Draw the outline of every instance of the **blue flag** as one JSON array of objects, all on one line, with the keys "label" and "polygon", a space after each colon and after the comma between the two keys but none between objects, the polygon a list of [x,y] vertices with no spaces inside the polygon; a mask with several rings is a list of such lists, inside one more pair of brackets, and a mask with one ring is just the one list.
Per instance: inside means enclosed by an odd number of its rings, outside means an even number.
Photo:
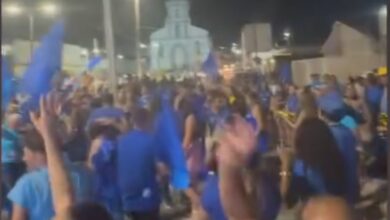
[{"label": "blue flag", "polygon": [[209,76],[213,78],[214,78],[218,77],[219,73],[219,70],[218,63],[215,57],[212,52],[210,52],[207,58],[203,64],[202,67],[202,71],[205,73]]},{"label": "blue flag", "polygon": [[280,74],[280,79],[283,84],[292,84],[292,74],[291,65],[288,63],[283,63],[281,67]]},{"label": "blue flag", "polygon": [[2,79],[1,77],[2,83],[2,109],[4,112],[7,108],[9,103],[10,102],[15,91],[14,90],[13,75],[10,69],[7,61],[5,57],[2,57]]},{"label": "blue flag", "polygon": [[23,76],[21,84],[21,92],[28,96],[25,101],[26,101],[24,107],[22,103],[22,112],[23,116],[28,116],[28,111],[38,110],[40,96],[47,94],[51,90],[53,77],[57,73],[61,70],[62,62],[62,53],[64,33],[64,23],[61,21],[54,25],[46,36],[44,36],[39,47],[34,52],[31,62]]},{"label": "blue flag", "polygon": [[172,185],[177,189],[187,189],[190,184],[190,180],[189,173],[186,166],[186,161],[184,151],[181,142],[175,118],[175,114],[172,107],[169,102],[169,98],[168,100],[167,97],[162,97],[162,110],[159,115],[157,119],[157,123],[156,136],[160,148],[158,151],[164,162],[166,162],[170,169],[172,173],[171,180]]},{"label": "blue flag", "polygon": [[94,69],[103,59],[103,57],[101,56],[96,56],[92,57],[89,61],[88,66],[87,64],[87,69],[90,71]]}]

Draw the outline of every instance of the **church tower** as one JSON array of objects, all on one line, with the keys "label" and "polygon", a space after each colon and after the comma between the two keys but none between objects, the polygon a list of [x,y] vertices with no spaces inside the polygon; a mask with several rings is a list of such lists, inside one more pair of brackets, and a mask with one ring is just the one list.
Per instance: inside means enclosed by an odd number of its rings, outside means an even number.
[{"label": "church tower", "polygon": [[151,68],[156,71],[163,70],[174,71],[183,70],[195,70],[204,60],[209,52],[210,46],[208,32],[200,28],[191,25],[190,10],[190,4],[188,0],[167,0],[166,3],[167,16],[165,20],[165,26],[151,35]]}]

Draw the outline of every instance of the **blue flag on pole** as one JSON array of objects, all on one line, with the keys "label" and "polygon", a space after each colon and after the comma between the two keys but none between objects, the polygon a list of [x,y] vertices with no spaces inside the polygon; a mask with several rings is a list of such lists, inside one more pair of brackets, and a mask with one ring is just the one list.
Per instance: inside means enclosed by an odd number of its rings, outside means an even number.
[{"label": "blue flag on pole", "polygon": [[283,84],[291,84],[292,82],[292,74],[291,65],[288,63],[283,63],[281,67],[280,74],[280,79]]},{"label": "blue flag on pole", "polygon": [[205,73],[209,76],[213,78],[214,78],[218,77],[219,73],[219,68],[218,63],[215,57],[212,52],[210,52],[207,58],[203,64],[202,67],[202,71]]},{"label": "blue flag on pole", "polygon": [[14,90],[13,75],[10,69],[7,61],[5,57],[2,56],[2,79],[1,77],[2,83],[2,110],[5,111],[14,94],[15,91]]},{"label": "blue flag on pole", "polygon": [[103,59],[103,57],[101,56],[96,56],[92,57],[89,61],[88,66],[87,64],[87,69],[90,71],[94,69]]},{"label": "blue flag on pole", "polygon": [[53,77],[57,73],[61,70],[62,62],[62,53],[64,33],[64,22],[60,21],[53,26],[47,35],[43,37],[40,45],[34,52],[31,62],[23,76],[21,84],[21,92],[28,96],[28,97],[24,106],[22,104],[22,113],[24,116],[28,116],[28,111],[32,111],[38,109],[40,96],[47,94],[51,90]]},{"label": "blue flag on pole", "polygon": [[156,133],[157,143],[159,143],[159,156],[162,157],[162,160],[167,163],[172,173],[171,180],[172,185],[177,189],[187,189],[190,184],[190,179],[188,171],[186,165],[186,161],[184,151],[180,139],[174,112],[172,106],[171,106],[167,97],[162,97],[162,110],[159,115],[157,119],[157,126]]}]

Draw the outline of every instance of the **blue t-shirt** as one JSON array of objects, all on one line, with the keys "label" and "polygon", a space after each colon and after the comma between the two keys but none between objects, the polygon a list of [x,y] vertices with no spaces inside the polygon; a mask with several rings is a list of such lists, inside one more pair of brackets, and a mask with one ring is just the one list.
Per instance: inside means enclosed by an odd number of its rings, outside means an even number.
[{"label": "blue t-shirt", "polygon": [[370,107],[372,107],[379,108],[381,101],[381,100],[383,93],[383,88],[377,85],[373,86],[368,86],[365,91],[366,99]]},{"label": "blue t-shirt", "polygon": [[319,97],[317,101],[320,109],[327,113],[332,113],[340,109],[343,109],[345,105],[344,102],[342,95],[336,89],[332,89],[334,90],[329,91],[325,94],[320,97]]},{"label": "blue t-shirt", "polygon": [[358,125],[353,117],[352,117],[348,115],[344,117],[343,118],[340,122],[342,124],[348,128],[352,130],[355,130],[358,126]]},{"label": "blue t-shirt", "polygon": [[118,184],[122,200],[123,209],[127,212],[135,211],[139,211],[143,212],[158,209],[160,202],[160,195],[159,188],[156,177],[157,145],[153,136],[145,132],[141,131],[135,130],[118,138],[117,147],[117,170]]},{"label": "blue t-shirt", "polygon": [[346,163],[347,181],[347,192],[346,199],[351,203],[356,202],[359,196],[359,180],[357,171],[358,165],[358,155],[356,149],[357,144],[356,139],[354,135],[351,130],[344,126],[340,124],[330,125],[330,128],[340,150]]},{"label": "blue t-shirt", "polygon": [[[21,177],[8,195],[8,199],[14,204],[16,204],[27,210],[29,220],[51,220],[55,215],[54,211],[48,172],[47,168],[42,168],[38,170],[30,172]],[[91,176],[87,170],[79,166],[73,165],[68,165],[68,168],[73,186],[77,202],[87,201],[91,199],[92,194],[91,189],[92,189]]]},{"label": "blue t-shirt", "polygon": [[293,94],[295,95],[291,95],[288,97],[286,107],[287,105],[287,110],[292,113],[298,113],[299,109],[299,103],[297,95]]},{"label": "blue t-shirt", "polygon": [[298,177],[304,178],[310,188],[311,189],[307,189],[307,191],[316,195],[326,194],[328,191],[326,185],[322,176],[319,172],[305,165],[304,161],[298,159],[294,161],[293,168],[293,174]]},{"label": "blue t-shirt", "polygon": [[1,150],[2,150],[1,161],[3,163],[15,163],[22,162],[22,157],[23,153],[20,136],[17,132],[3,125],[2,129],[2,133]]},{"label": "blue t-shirt", "polygon": [[227,220],[227,218],[225,215],[220,198],[219,191],[219,185],[218,176],[214,174],[209,174],[206,180],[205,187],[201,197],[202,205],[207,214],[210,219],[211,220]]}]

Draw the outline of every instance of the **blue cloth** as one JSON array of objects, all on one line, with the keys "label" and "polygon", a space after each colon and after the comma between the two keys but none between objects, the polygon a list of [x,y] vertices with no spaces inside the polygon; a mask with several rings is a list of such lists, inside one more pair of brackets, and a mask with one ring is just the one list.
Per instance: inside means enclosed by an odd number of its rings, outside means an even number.
[{"label": "blue cloth", "polygon": [[[47,168],[43,168],[38,170],[30,172],[21,177],[8,195],[13,204],[16,204],[27,210],[29,220],[51,220],[55,215],[54,211],[48,172]],[[69,165],[68,168],[73,186],[77,202],[85,201],[91,199],[91,193],[90,189],[92,188],[90,174],[84,169],[73,165]]]},{"label": "blue cloth", "polygon": [[366,99],[369,105],[376,106],[374,107],[379,108],[381,101],[381,100],[383,93],[383,89],[381,86],[377,85],[373,86],[370,86],[366,87],[365,93],[366,97]]},{"label": "blue cloth", "polygon": [[[39,47],[35,50],[31,62],[23,76],[21,88],[22,92],[30,96],[29,101],[26,108],[22,108],[23,111],[37,110],[39,106],[39,100],[40,96],[47,94],[51,90],[52,84],[52,80],[55,74],[61,70],[62,60],[62,50],[64,34],[64,22],[57,22],[52,28],[48,34],[44,36]],[[24,117],[28,114],[24,112]]]},{"label": "blue cloth", "polygon": [[352,130],[355,130],[358,126],[358,125],[353,117],[352,117],[348,115],[344,117],[343,118],[340,122],[342,124]]},{"label": "blue cloth", "polygon": [[332,113],[340,109],[343,109],[345,105],[344,102],[342,95],[336,89],[332,89],[334,90],[329,91],[325,94],[320,97],[319,96],[317,101],[320,109],[327,113]]},{"label": "blue cloth", "polygon": [[119,137],[117,143],[117,170],[118,184],[122,200],[123,208],[125,212],[130,212],[134,211],[143,212],[154,210],[159,208],[161,198],[160,197],[159,187],[156,178],[157,172],[156,174],[157,152],[158,144],[152,135],[142,131],[135,130]]},{"label": "blue cloth", "polygon": [[332,125],[331,124],[330,128],[340,150],[342,154],[346,165],[347,179],[347,192],[346,199],[351,203],[356,202],[359,196],[359,180],[357,171],[358,167],[358,155],[356,150],[357,142],[355,137],[351,130],[344,126],[340,124]]},{"label": "blue cloth", "polygon": [[122,208],[121,201],[120,191],[117,182],[116,151],[115,142],[105,139],[102,144],[99,150],[92,158],[94,168],[95,184],[94,182],[95,189],[94,194],[96,199],[102,203],[112,215],[112,216],[116,216],[121,214],[124,215]]},{"label": "blue cloth", "polygon": [[15,92],[14,83],[12,79],[13,77],[13,75],[8,65],[8,63],[5,57],[2,56],[2,79],[1,77],[2,83],[2,110],[5,111]]},{"label": "blue cloth", "polygon": [[94,69],[103,59],[103,57],[101,56],[95,56],[91,58],[88,63],[87,68],[90,71]]},{"label": "blue cloth", "polygon": [[158,154],[169,167],[172,174],[171,177],[172,186],[178,189],[188,189],[190,182],[190,178],[188,170],[186,164],[185,154],[182,145],[180,136],[180,132],[178,126],[178,121],[176,117],[173,109],[170,104],[168,99],[162,98],[162,110],[157,116],[156,124],[156,128],[154,134],[155,138],[159,145]]},{"label": "blue cloth", "polygon": [[100,107],[102,108],[95,109],[90,115],[87,122],[87,126],[88,126],[97,120],[103,118],[120,119],[125,117],[125,112],[122,110],[118,108],[114,107]]},{"label": "blue cloth", "polygon": [[280,79],[281,83],[286,84],[291,84],[292,82],[292,75],[291,64],[287,63],[283,63],[281,68],[280,75]]},{"label": "blue cloth", "polygon": [[2,129],[2,139],[1,144],[2,142],[1,148],[2,152],[1,159],[2,164],[7,163],[23,162],[22,161],[23,151],[22,149],[21,138],[19,134],[15,131],[14,130],[7,127],[8,126],[3,126]]},{"label": "blue cloth", "polygon": [[202,205],[207,214],[210,219],[211,220],[227,220],[227,218],[223,209],[222,204],[220,198],[219,189],[219,185],[218,176],[213,174],[209,174],[206,180],[204,190],[202,193],[201,198]]},{"label": "blue cloth", "polygon": [[295,94],[293,95],[288,96],[286,107],[287,107],[287,111],[291,112],[292,113],[296,113],[294,114],[298,113],[299,109],[299,103],[298,96]]},{"label": "blue cloth", "polygon": [[[268,133],[264,131],[261,131],[258,137],[258,142],[257,146],[258,152],[262,153],[266,153],[268,150]],[[256,130],[258,126],[257,123],[256,119],[254,118],[252,114],[248,114],[246,117],[246,121]]]},{"label": "blue cloth", "polygon": [[298,177],[303,177],[306,181],[308,185],[311,189],[308,189],[308,191],[312,191],[315,195],[320,195],[328,193],[328,191],[326,185],[322,176],[319,172],[311,168],[307,167],[303,161],[301,160],[295,160],[294,164],[293,165],[293,174]]},{"label": "blue cloth", "polygon": [[215,57],[212,52],[210,52],[207,58],[203,64],[202,65],[202,71],[208,75],[210,77],[214,79],[218,77],[219,75],[219,68],[218,63]]}]

